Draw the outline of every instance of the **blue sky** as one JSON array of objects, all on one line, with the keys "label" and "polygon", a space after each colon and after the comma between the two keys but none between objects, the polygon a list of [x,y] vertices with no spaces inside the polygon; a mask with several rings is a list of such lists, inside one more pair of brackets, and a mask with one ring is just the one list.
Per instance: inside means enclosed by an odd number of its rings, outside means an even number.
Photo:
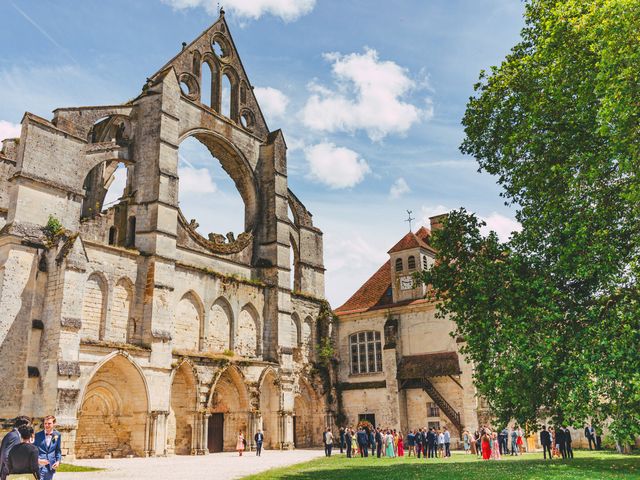
[{"label": "blue sky", "polygon": [[[514,211],[503,205],[494,177],[478,173],[475,161],[457,151],[463,136],[460,120],[480,70],[499,63],[518,40],[524,6],[519,0],[397,0],[393,2],[313,0],[230,0],[223,3],[233,38],[271,130],[282,128],[288,145],[289,185],[314,215],[314,223],[324,231],[327,297],[335,308],[345,300],[387,259],[386,251],[407,232],[406,209],[413,210],[418,225],[431,215],[463,206],[484,218],[505,239],[514,227]],[[217,0],[3,0],[0,4],[0,45],[0,138],[14,135],[25,110],[49,118],[55,107],[120,103],[136,96],[146,80],[180,49],[181,42],[193,40],[217,18]],[[242,216],[237,193],[223,171],[193,142],[181,146],[181,171],[183,177],[180,205],[188,218],[196,217],[205,231],[241,230]],[[224,214],[213,217],[207,200],[223,205]]]}]

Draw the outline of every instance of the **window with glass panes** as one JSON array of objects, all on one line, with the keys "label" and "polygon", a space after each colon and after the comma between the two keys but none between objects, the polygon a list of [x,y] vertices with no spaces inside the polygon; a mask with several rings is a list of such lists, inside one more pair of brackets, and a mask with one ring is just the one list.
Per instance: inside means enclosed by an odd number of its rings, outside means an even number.
[{"label": "window with glass panes", "polygon": [[379,331],[367,331],[357,333],[350,336],[351,364],[351,373],[356,374],[382,372],[382,357],[381,336]]}]

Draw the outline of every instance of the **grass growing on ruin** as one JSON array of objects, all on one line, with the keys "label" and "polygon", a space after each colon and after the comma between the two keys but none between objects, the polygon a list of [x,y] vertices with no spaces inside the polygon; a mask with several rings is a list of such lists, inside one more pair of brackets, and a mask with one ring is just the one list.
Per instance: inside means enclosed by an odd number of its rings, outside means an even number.
[{"label": "grass growing on ruin", "polygon": [[551,480],[562,479],[640,479],[640,455],[621,455],[605,452],[591,452],[575,451],[575,458],[571,461],[556,460],[545,463],[542,459],[542,454],[532,453],[517,457],[507,457],[500,461],[479,461],[474,456],[455,453],[451,459],[420,460],[413,458],[392,459],[362,458],[348,459],[339,454],[328,458],[322,458],[283,468],[273,469],[259,474],[246,477],[242,480],[356,480],[360,479],[373,480],[404,480],[430,478],[453,480],[493,480],[507,478],[532,480],[537,479]]}]

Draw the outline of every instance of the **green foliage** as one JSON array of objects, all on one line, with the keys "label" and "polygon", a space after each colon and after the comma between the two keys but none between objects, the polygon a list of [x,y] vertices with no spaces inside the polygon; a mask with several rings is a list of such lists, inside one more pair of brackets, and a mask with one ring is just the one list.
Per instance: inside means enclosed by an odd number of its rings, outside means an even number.
[{"label": "green foliage", "polygon": [[329,337],[323,337],[320,341],[317,347],[318,351],[318,354],[321,364],[328,366],[334,357],[335,355],[335,350],[331,341]]},{"label": "green foliage", "polygon": [[59,219],[58,219],[52,215],[50,215],[47,223],[44,229],[48,237],[52,238],[57,237],[63,234],[65,230],[61,223]]},{"label": "green foliage", "polygon": [[235,354],[232,350],[228,349],[226,349],[223,351],[223,355],[230,357],[233,357]]},{"label": "green foliage", "polygon": [[479,219],[462,210],[451,214],[442,231],[433,236],[441,260],[423,279],[433,285],[433,296],[441,300],[440,314],[450,314],[457,324],[457,332],[466,342],[464,350],[476,364],[475,377],[478,387],[502,421],[512,417],[528,427],[549,413],[556,421],[580,426],[588,417],[601,424],[609,421],[614,436],[626,443],[640,432],[640,294],[637,283],[640,266],[640,4],[636,0],[529,0],[521,39],[501,65],[481,74],[463,120],[466,136],[460,150],[477,158],[481,169],[497,176],[507,203],[515,206],[522,231],[502,245],[495,234],[481,236]]},{"label": "green foliage", "polygon": [[640,456],[625,456],[601,452],[587,452],[575,451],[575,458],[570,461],[555,460],[551,462],[542,460],[542,453],[527,454],[513,457],[503,456],[501,461],[480,461],[475,456],[454,452],[452,457],[447,459],[440,458],[427,460],[410,457],[388,458],[347,458],[343,455],[334,455],[330,458],[322,457],[311,461],[282,468],[273,469],[246,477],[243,480],[361,480],[402,480],[413,479],[484,480],[510,479],[527,480],[541,479],[550,480],[593,479],[606,480],[640,478]]}]

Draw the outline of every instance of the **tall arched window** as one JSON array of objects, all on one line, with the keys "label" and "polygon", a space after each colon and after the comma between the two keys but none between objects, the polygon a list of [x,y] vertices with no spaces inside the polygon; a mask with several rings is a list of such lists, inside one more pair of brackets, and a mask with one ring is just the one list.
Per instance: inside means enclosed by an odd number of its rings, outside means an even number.
[{"label": "tall arched window", "polygon": [[410,270],[414,270],[416,267],[416,260],[414,256],[413,255],[408,257],[408,269]]},{"label": "tall arched window", "polygon": [[232,118],[232,111],[233,113],[232,102],[233,97],[232,88],[232,83],[231,79],[229,75],[225,73],[222,77],[221,104],[221,108],[220,113],[228,118]]},{"label": "tall arched window", "polygon": [[396,272],[401,272],[403,269],[403,262],[401,258],[397,258],[395,264],[395,268]]},{"label": "tall arched window", "polygon": [[213,76],[213,72],[208,62],[204,62],[202,66],[202,74],[200,91],[201,93],[201,103],[212,108],[215,108],[212,95]]},{"label": "tall arched window", "polygon": [[351,369],[352,374],[374,373],[382,371],[382,359],[381,336],[379,331],[367,331],[357,333],[350,335]]}]

